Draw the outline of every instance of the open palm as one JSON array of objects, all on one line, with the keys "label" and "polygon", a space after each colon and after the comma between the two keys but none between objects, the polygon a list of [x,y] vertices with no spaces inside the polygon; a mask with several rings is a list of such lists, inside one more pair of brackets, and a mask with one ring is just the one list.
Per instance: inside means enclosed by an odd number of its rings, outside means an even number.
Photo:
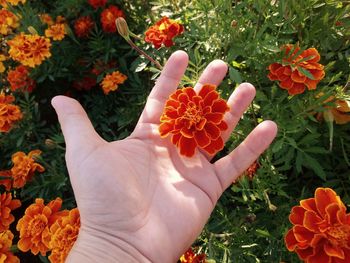
[{"label": "open palm", "polygon": [[[270,121],[263,122],[246,138],[244,142],[228,155],[214,163],[210,163],[211,157],[199,151],[191,158],[181,156],[178,149],[167,139],[160,138],[158,130],[159,121],[166,99],[176,89],[187,66],[188,58],[186,53],[178,51],[170,57],[149,97],[145,108],[133,133],[126,139],[109,143],[103,140],[94,130],[85,112],[77,101],[61,96],[54,98],[52,103],[58,115],[67,146],[66,159],[71,181],[81,216],[81,230],[77,241],[68,258],[68,262],[165,262],[175,262],[197,237],[208,219],[220,195],[270,144],[276,133],[276,125]],[[226,141],[242,114],[255,96],[255,88],[249,84],[241,84],[230,97],[228,103],[231,109],[224,117],[230,128],[222,135]],[[198,81],[195,90],[199,90],[204,83],[219,85],[226,73],[228,67],[221,61],[217,60],[210,63]]]}]

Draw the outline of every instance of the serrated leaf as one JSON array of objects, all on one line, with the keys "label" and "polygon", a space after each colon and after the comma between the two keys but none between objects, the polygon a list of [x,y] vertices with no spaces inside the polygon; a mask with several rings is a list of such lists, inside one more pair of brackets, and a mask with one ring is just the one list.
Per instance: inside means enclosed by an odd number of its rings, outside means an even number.
[{"label": "serrated leaf", "polygon": [[302,74],[308,78],[312,80],[315,80],[314,76],[306,69],[302,67],[297,67],[297,70]]},{"label": "serrated leaf", "polygon": [[235,81],[235,82],[239,84],[242,83],[242,79],[240,74],[239,71],[232,67],[229,68],[229,73],[230,79]]},{"label": "serrated leaf", "polygon": [[277,140],[273,145],[272,148],[272,152],[275,153],[281,150],[284,143],[284,140],[283,139],[279,139],[281,140]]},{"label": "serrated leaf", "polygon": [[314,158],[307,154],[304,154],[305,160],[304,164],[302,165],[313,170],[316,174],[319,177],[323,180],[326,181],[326,174],[323,168],[319,162]]}]

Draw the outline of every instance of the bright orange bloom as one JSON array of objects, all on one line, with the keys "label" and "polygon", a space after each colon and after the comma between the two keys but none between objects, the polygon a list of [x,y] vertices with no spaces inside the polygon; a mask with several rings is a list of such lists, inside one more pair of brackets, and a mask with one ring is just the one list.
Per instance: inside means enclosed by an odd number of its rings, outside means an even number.
[{"label": "bright orange bloom", "polygon": [[10,193],[6,193],[6,192],[0,195],[0,232],[4,231],[9,229],[10,224],[15,220],[14,216],[11,213],[11,211],[21,206],[21,204],[20,200],[16,199],[12,200],[12,194]]},{"label": "bright orange bloom", "polygon": [[88,0],[88,2],[90,5],[96,9],[99,7],[102,7],[106,5],[107,1],[108,0]]},{"label": "bright orange bloom", "polygon": [[42,23],[46,24],[50,26],[54,24],[54,22],[52,18],[49,14],[45,13],[44,14],[40,14],[39,17]]},{"label": "bright orange bloom", "polygon": [[6,8],[7,6],[7,4],[9,4],[13,6],[15,6],[19,4],[20,3],[24,4],[27,1],[25,0],[0,0],[0,5]]},{"label": "bright orange bloom", "polygon": [[74,23],[74,29],[77,36],[82,38],[87,37],[94,26],[94,22],[90,16],[85,16],[78,18]]},{"label": "bright orange bloom", "polygon": [[121,17],[125,17],[124,12],[117,7],[118,6],[110,5],[109,7],[102,11],[101,16],[101,20],[103,31],[111,33],[116,32],[116,26],[115,22],[116,18]]},{"label": "bright orange bloom", "polygon": [[15,98],[11,95],[5,95],[4,93],[0,93],[0,132],[9,132],[13,126],[14,123],[18,121],[22,118],[22,114],[20,109],[19,106],[12,104],[13,101],[14,103]]},{"label": "bright orange bloom", "polygon": [[61,40],[65,37],[66,33],[66,25],[63,23],[56,23],[52,25],[47,29],[45,31],[45,35],[47,38],[51,38],[56,41],[60,41]]},{"label": "bright orange bloom", "polygon": [[307,263],[320,263],[324,262],[331,263],[345,263],[350,262],[350,214],[346,214],[346,208],[337,194],[331,188],[317,188],[315,192],[315,197],[300,201],[300,206],[294,206],[289,217],[290,222],[294,225],[292,229],[290,229],[285,237],[285,242],[288,250],[296,252],[301,260]]},{"label": "bright orange bloom", "polygon": [[167,47],[174,45],[173,40],[173,38],[183,33],[184,29],[183,25],[180,24],[175,21],[170,19],[167,17],[163,17],[162,19],[158,21],[155,25],[151,26],[145,33],[145,41],[153,44],[156,49],[160,48],[163,44]]},{"label": "bright orange bloom", "polygon": [[19,20],[17,16],[11,12],[5,9],[1,9],[0,12],[0,34],[5,35],[11,34],[15,28],[16,29],[19,25]]},{"label": "bright orange bloom", "polygon": [[80,217],[78,209],[74,208],[75,209],[70,210],[68,215],[60,218],[50,227],[51,236],[51,240],[49,244],[50,248],[52,251],[49,259],[51,263],[64,263],[67,256],[75,242],[78,236],[79,231],[80,227]]},{"label": "bright orange bloom", "polygon": [[347,100],[345,100],[339,99],[335,101],[336,106],[333,108],[331,108],[331,113],[333,116],[336,124],[345,124],[350,122],[350,102]]},{"label": "bright orange bloom", "polygon": [[47,58],[51,56],[50,50],[51,44],[50,39],[37,35],[31,35],[20,33],[22,34],[17,35],[11,40],[7,42],[10,48],[9,53],[10,57],[15,60],[26,66],[33,67],[33,68],[40,64]]},{"label": "bright orange bloom", "polygon": [[20,261],[18,257],[14,256],[12,252],[11,251],[12,241],[14,236],[10,230],[6,230],[8,231],[1,232],[0,235],[0,262],[5,263],[19,263]]},{"label": "bright orange bloom", "polygon": [[62,201],[60,198],[56,198],[56,199],[50,202],[45,206],[43,199],[37,198],[34,204],[32,204],[25,210],[25,214],[18,222],[16,228],[20,233],[20,238],[18,242],[18,247],[20,251],[26,252],[30,250],[35,256],[40,252],[44,257],[49,250],[49,245],[51,238],[50,228],[59,218],[68,214],[68,210],[58,211],[61,209]]},{"label": "bright orange bloom", "polygon": [[127,78],[127,76],[123,74],[118,71],[116,71],[112,73],[105,76],[101,83],[101,87],[102,87],[104,93],[107,94],[111,91],[113,91],[117,89],[119,84],[123,84]]},{"label": "bright orange bloom", "polygon": [[190,87],[179,89],[170,96],[165,105],[165,108],[160,120],[159,130],[161,137],[165,137],[171,134],[172,136],[171,140],[180,150],[180,154],[189,157],[193,156],[197,147],[212,155],[223,149],[224,143],[220,133],[228,128],[227,123],[223,120],[225,112],[230,110],[225,100],[221,99],[215,85],[205,84],[198,94]]},{"label": "bright orange bloom", "polygon": [[7,79],[10,85],[11,91],[18,91],[16,90],[31,92],[34,88],[36,84],[34,80],[29,77],[29,72],[28,68],[22,65],[18,65],[15,69],[8,72]]},{"label": "bright orange bloom", "polygon": [[0,179],[0,185],[3,185],[4,186],[6,191],[10,191],[12,187],[12,174],[11,170],[2,170],[4,171],[0,171],[0,177],[5,177],[9,179]]},{"label": "bright orange bloom", "polygon": [[6,56],[5,56],[1,54],[0,55],[0,73],[2,73],[6,71],[6,68],[4,64],[2,64],[4,63],[2,62],[6,60]]},{"label": "bright orange bloom", "polygon": [[206,263],[206,255],[204,253],[200,254],[197,254],[197,255],[193,252],[192,248],[189,248],[180,258],[180,262],[183,263]]},{"label": "bright orange bloom", "polygon": [[279,85],[282,89],[286,89],[290,95],[294,95],[304,93],[305,89],[312,90],[316,89],[317,84],[324,78],[325,74],[324,70],[324,66],[318,63],[320,56],[318,52],[315,48],[310,48],[304,51],[299,54],[300,47],[289,44],[282,48],[284,52],[285,56],[282,60],[282,64],[280,63],[274,63],[269,66],[270,73],[268,75],[269,80],[275,80],[279,81]]},{"label": "bright orange bloom", "polygon": [[16,153],[12,155],[12,161],[14,165],[11,170],[12,175],[13,179],[13,188],[22,188],[27,182],[31,180],[34,175],[35,171],[42,172],[46,169],[45,168],[39,164],[35,162],[35,156],[39,156],[42,152],[39,150],[33,150],[32,152],[31,150],[27,156],[24,152],[16,152]]}]

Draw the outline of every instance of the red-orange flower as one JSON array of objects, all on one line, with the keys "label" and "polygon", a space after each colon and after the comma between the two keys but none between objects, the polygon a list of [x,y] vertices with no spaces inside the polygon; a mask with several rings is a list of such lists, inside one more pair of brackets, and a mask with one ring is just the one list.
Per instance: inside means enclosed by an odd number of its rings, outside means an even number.
[{"label": "red-orange flower", "polygon": [[[2,185],[4,186],[6,191],[10,191],[12,187],[12,174],[11,170],[4,170],[0,171],[0,177],[4,178],[2,179],[0,179],[0,185]],[[6,179],[7,178],[9,179]]]},{"label": "red-orange flower", "polygon": [[16,199],[12,199],[12,194],[10,193],[6,193],[6,192],[0,195],[0,232],[4,231],[9,229],[10,224],[15,220],[14,216],[11,213],[11,211],[21,206],[21,204],[20,200]]},{"label": "red-orange flower", "polygon": [[5,263],[19,263],[20,261],[18,257],[14,256],[12,252],[11,251],[12,241],[14,236],[10,230],[6,230],[8,231],[1,232],[0,235],[0,262]]},{"label": "red-orange flower", "polygon": [[74,23],[74,29],[77,36],[82,38],[87,37],[94,26],[94,22],[90,16],[85,16],[78,18]]},{"label": "red-orange flower", "polygon": [[269,80],[275,80],[279,81],[279,85],[282,89],[286,89],[290,95],[294,95],[303,93],[307,87],[308,90],[314,90],[319,82],[325,77],[324,66],[318,63],[320,56],[318,52],[315,48],[310,48],[300,53],[300,47],[289,44],[282,47],[283,52],[284,50],[284,58],[282,59],[282,63],[274,63],[269,66],[270,73],[268,75]]},{"label": "red-orange flower", "polygon": [[50,263],[64,263],[67,256],[75,242],[78,236],[80,227],[80,217],[78,209],[74,208],[74,209],[70,210],[68,215],[62,217],[57,220],[50,228],[51,236],[51,240],[49,244],[52,252],[49,257]]},{"label": "red-orange flower", "polygon": [[26,182],[31,180],[34,175],[35,171],[42,172],[45,170],[44,167],[39,164],[35,162],[35,156],[39,156],[42,152],[39,150],[33,150],[27,155],[23,152],[16,152],[16,153],[12,155],[12,161],[14,165],[11,170],[12,175],[13,179],[13,187],[15,188],[19,188],[23,187],[26,183]]},{"label": "red-orange flower", "polygon": [[174,45],[173,40],[173,38],[183,33],[184,29],[183,25],[182,25],[175,21],[170,19],[167,17],[163,17],[161,20],[157,21],[155,25],[151,26],[145,33],[145,41],[153,44],[156,49],[160,48],[163,44],[167,47]]},{"label": "red-orange flower", "polygon": [[180,257],[180,262],[183,263],[206,263],[206,254],[202,253],[203,254],[195,254],[191,247]]},{"label": "red-orange flower", "polygon": [[216,86],[207,84],[202,87],[198,94],[190,87],[179,89],[170,96],[165,105],[164,111],[161,117],[160,122],[159,130],[161,137],[165,137],[171,134],[172,136],[171,140],[180,150],[180,154],[189,157],[193,156],[197,147],[212,155],[223,149],[224,143],[220,133],[228,128],[227,123],[223,120],[225,112],[230,110],[225,100],[221,99],[218,92],[216,90]]},{"label": "red-orange flower", "polygon": [[100,83],[104,93],[107,94],[111,91],[113,91],[117,89],[118,87],[118,85],[123,84],[127,78],[127,76],[123,74],[118,71],[114,71],[116,72],[112,72],[112,73],[105,76],[101,83]]},{"label": "red-orange flower", "polygon": [[109,7],[102,11],[101,16],[101,20],[103,31],[111,33],[116,32],[116,26],[115,22],[116,18],[121,17],[125,17],[124,12],[117,7],[118,6],[110,5]]},{"label": "red-orange flower", "polygon": [[315,192],[315,197],[300,201],[300,206],[296,206],[292,208],[289,218],[290,222],[294,225],[292,229],[290,229],[285,237],[285,242],[288,250],[296,252],[301,260],[308,263],[319,263],[323,262],[332,263],[345,263],[350,262],[350,213],[346,214],[346,208],[337,194],[331,188],[317,188]]},{"label": "red-orange flower", "polygon": [[0,34],[5,35],[11,34],[15,28],[16,29],[19,25],[19,18],[14,14],[10,11],[5,9],[0,9]]},{"label": "red-orange flower", "polygon": [[15,98],[11,95],[5,95],[4,93],[0,93],[0,132],[9,132],[15,122],[16,122],[22,118],[22,114],[20,109],[19,106],[12,104],[13,101],[14,103]]},{"label": "red-orange flower", "polygon": [[66,25],[63,23],[56,23],[52,25],[47,29],[45,31],[45,36],[49,38],[51,38],[56,41],[58,41],[62,40],[65,36],[67,32],[66,31]]},{"label": "red-orange flower", "polygon": [[56,199],[50,202],[45,206],[43,199],[37,198],[34,204],[32,204],[25,210],[25,214],[18,222],[16,228],[20,233],[20,238],[18,242],[18,247],[20,251],[26,252],[30,250],[35,256],[40,252],[44,257],[49,250],[49,243],[51,239],[50,227],[56,222],[59,218],[68,214],[68,210],[58,211],[61,209],[62,201],[60,198],[56,198]]},{"label": "red-orange flower", "polygon": [[106,5],[107,1],[108,0],[88,0],[88,2],[93,8],[97,9],[98,7],[102,7]]},{"label": "red-orange flower", "polygon": [[7,77],[7,79],[10,85],[11,90],[14,91],[18,91],[16,90],[31,92],[34,88],[36,84],[34,80],[33,79],[29,77],[29,72],[28,68],[22,65],[18,65],[15,69],[9,71]]}]

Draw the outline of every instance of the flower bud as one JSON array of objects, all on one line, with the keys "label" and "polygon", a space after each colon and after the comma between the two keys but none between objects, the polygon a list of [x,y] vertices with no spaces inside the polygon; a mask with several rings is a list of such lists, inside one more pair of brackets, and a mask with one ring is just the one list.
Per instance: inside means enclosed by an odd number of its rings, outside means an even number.
[{"label": "flower bud", "polygon": [[119,34],[125,39],[129,39],[129,31],[128,26],[126,20],[122,17],[118,17],[115,21],[116,26]]},{"label": "flower bud", "polygon": [[26,29],[33,35],[38,35],[38,34],[37,30],[32,26],[30,26]]},{"label": "flower bud", "polygon": [[51,139],[47,139],[45,140],[45,144],[49,149],[53,149],[56,148],[57,144],[56,142]]},{"label": "flower bud", "polygon": [[231,23],[231,27],[233,28],[237,27],[238,23],[236,20],[232,20]]}]

